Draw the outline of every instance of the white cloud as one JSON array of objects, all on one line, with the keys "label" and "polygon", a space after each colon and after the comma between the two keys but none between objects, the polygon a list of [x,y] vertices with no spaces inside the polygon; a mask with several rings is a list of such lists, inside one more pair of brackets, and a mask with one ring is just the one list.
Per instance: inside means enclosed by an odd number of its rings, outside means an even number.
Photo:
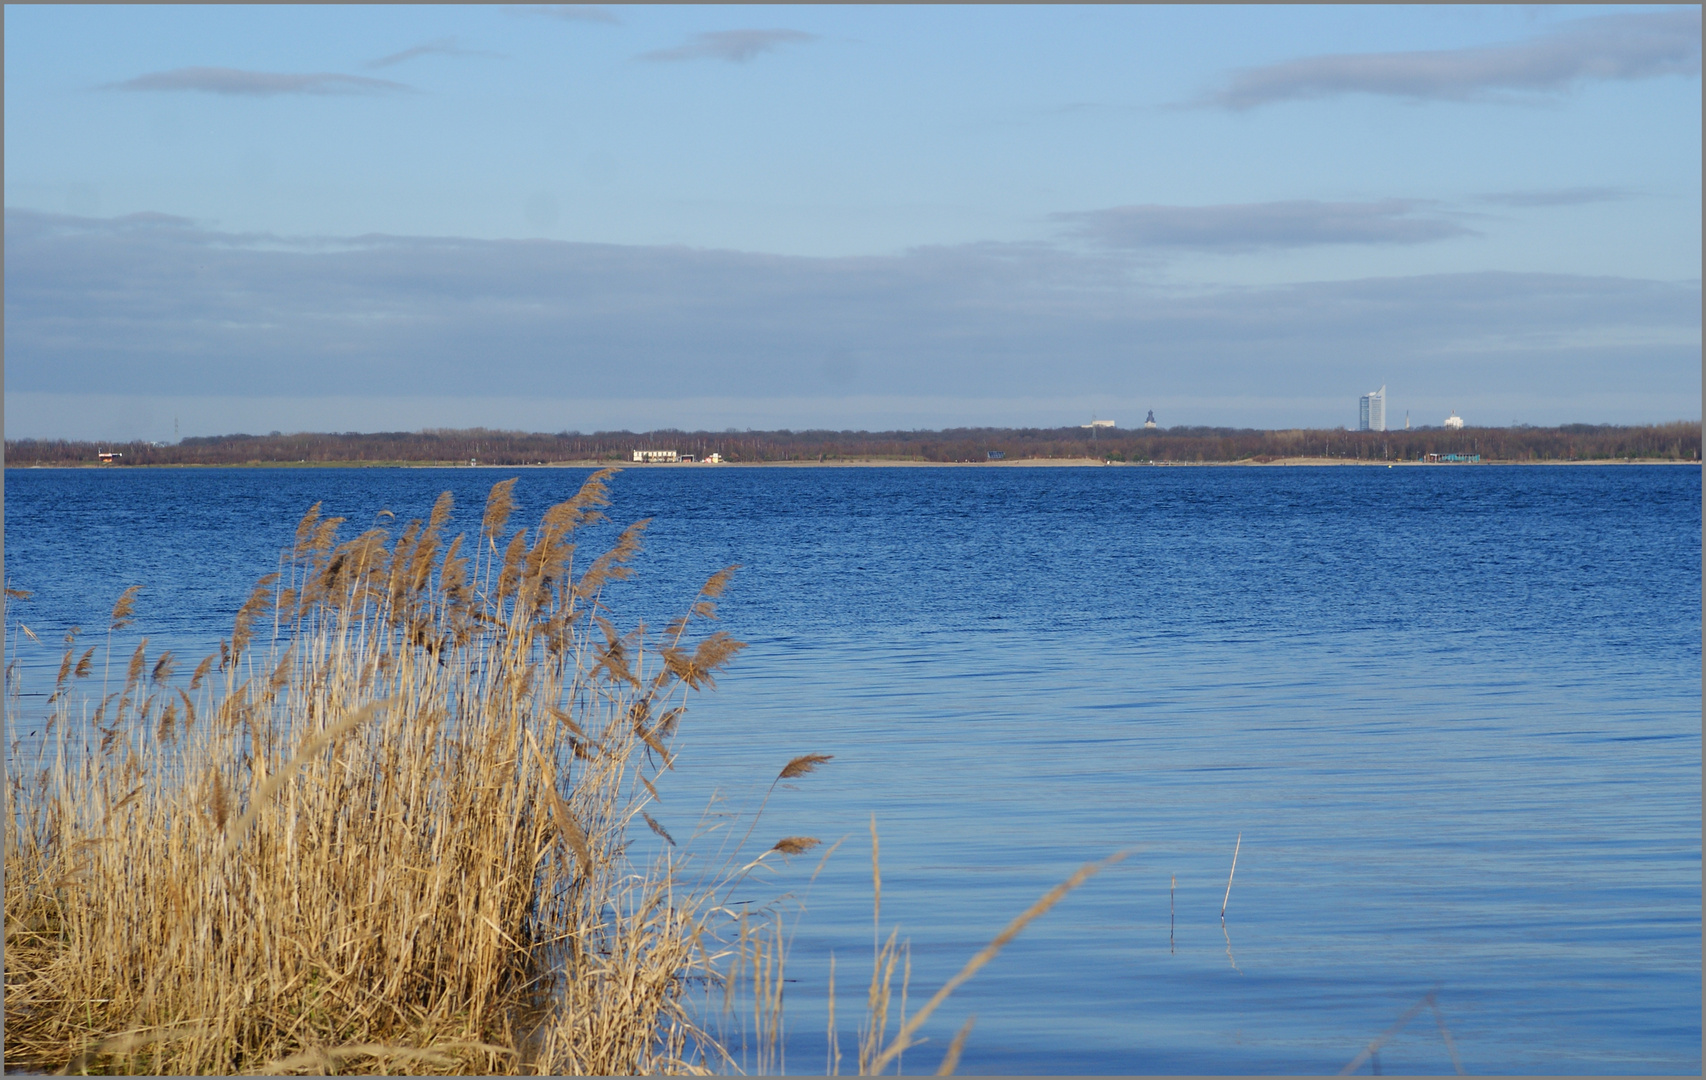
[{"label": "white cloud", "polygon": [[1363,93],[1412,99],[1473,100],[1501,92],[1556,93],[1586,81],[1642,79],[1665,75],[1699,75],[1702,17],[1698,6],[1668,12],[1618,14],[1572,21],[1558,29],[1515,44],[1449,50],[1323,55],[1238,71],[1223,88],[1206,96],[1200,103],[1238,110],[1284,101]]},{"label": "white cloud", "polygon": [[1601,202],[1628,200],[1630,193],[1623,188],[1602,187],[1580,187],[1491,193],[1480,195],[1480,200],[1487,203],[1518,208],[1570,206]]},{"label": "white cloud", "polygon": [[390,66],[423,56],[432,55],[440,55],[460,57],[496,57],[500,54],[482,50],[467,49],[459,46],[455,38],[445,38],[424,43],[368,62],[365,66],[370,69],[377,69]]},{"label": "white cloud", "polygon": [[1415,212],[1430,205],[1417,200],[1390,199],[1373,202],[1324,202],[1308,200],[1247,204],[1200,206],[1138,205],[1052,215],[1057,220],[1071,224],[1075,236],[1109,248],[1138,249],[1154,247],[1226,251],[1248,251],[1266,248],[1288,248],[1330,244],[1411,244],[1473,234],[1471,230],[1439,216],[1421,216]]},{"label": "white cloud", "polygon": [[765,52],[771,51],[782,45],[804,43],[816,40],[818,35],[792,29],[742,29],[695,34],[687,43],[680,46],[641,54],[638,59],[653,61],[682,61],[700,59],[715,59],[742,64]]},{"label": "white cloud", "polygon": [[333,73],[284,73],[262,72],[219,67],[190,67],[144,75],[109,85],[108,89],[131,91],[188,91],[212,93],[229,96],[273,96],[285,94],[311,94],[315,95],[411,92],[412,88],[394,81]]}]

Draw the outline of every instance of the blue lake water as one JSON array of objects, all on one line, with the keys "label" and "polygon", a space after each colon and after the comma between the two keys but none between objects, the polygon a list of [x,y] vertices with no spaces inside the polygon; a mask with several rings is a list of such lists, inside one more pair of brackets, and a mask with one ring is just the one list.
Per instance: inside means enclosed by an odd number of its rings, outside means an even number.
[{"label": "blue lake water", "polygon": [[[941,1009],[907,1071],[932,1072],[950,1035],[975,1012],[962,1072],[1335,1072],[1432,987],[1465,1069],[1477,1073],[1698,1073],[1701,1069],[1701,470],[1692,467],[1472,467],[1382,468],[634,468],[615,479],[615,523],[654,517],[638,578],[607,597],[625,621],[669,619],[714,569],[740,562],[721,625],[751,645],[689,714],[658,818],[680,838],[716,787],[740,804],[796,753],[834,753],[834,762],[774,798],[759,832],[847,839],[811,889],[790,957],[788,1069],[823,1070],[827,957],[836,953],[843,1051],[851,1058],[870,960],[869,817],[877,815],[884,869],[883,922],[912,941],[915,1006],[1026,905],[1081,864],[1127,847],[1135,852],[1043,916]],[[140,582],[135,632],[192,659],[211,649],[312,501],[364,528],[381,509],[423,517],[440,490],[455,492],[458,528],[473,529],[491,482],[519,473],[517,526],[578,487],[583,470],[9,470],[6,475],[6,577],[34,594],[10,612],[49,644],[17,648],[26,695],[49,689],[66,626],[101,628],[119,591]],[[1451,1072],[1451,1058],[1426,1010],[1379,1051],[1382,1072]],[[801,888],[816,859],[800,857],[770,888]],[[1243,837],[1223,929],[1219,913],[1238,836]]]}]

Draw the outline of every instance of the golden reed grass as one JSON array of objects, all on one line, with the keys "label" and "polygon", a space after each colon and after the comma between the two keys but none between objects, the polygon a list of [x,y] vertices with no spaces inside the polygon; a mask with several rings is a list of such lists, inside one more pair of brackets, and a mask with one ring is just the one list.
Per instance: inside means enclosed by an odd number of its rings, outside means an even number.
[{"label": "golden reed grass", "polygon": [[[582,561],[574,537],[606,507],[608,470],[506,540],[514,480],[493,487],[475,543],[445,539],[450,494],[394,537],[378,527],[340,541],[341,519],[305,514],[278,572],[261,579],[220,648],[180,684],[174,656],[135,650],[120,687],[104,685],[81,715],[71,705],[96,667],[69,634],[37,767],[15,770],[6,793],[6,1068],[155,1073],[383,1072],[609,1074],[721,1071],[737,1065],[689,1001],[741,975],[755,990],[754,1033],[760,1045],[780,1042],[782,958],[767,914],[733,915],[728,890],[759,865],[813,848],[815,839],[788,835],[742,866],[689,875],[668,831],[649,813],[690,691],[706,687],[742,645],[721,632],[702,632],[732,571],[715,574],[682,616],[656,632],[618,629],[601,600],[605,584],[628,577],[646,522],[630,525],[608,551]],[[660,837],[646,863],[629,850],[637,823]],[[828,757],[794,758],[777,779],[804,776]],[[134,616],[135,588],[113,608],[111,631]]]}]

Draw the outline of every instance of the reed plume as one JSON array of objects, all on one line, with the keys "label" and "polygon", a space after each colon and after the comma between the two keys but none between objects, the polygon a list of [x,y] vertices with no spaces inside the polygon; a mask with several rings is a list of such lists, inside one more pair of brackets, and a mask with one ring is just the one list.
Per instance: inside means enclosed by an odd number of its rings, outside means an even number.
[{"label": "reed plume", "polygon": [[818,765],[825,763],[832,759],[833,755],[821,754],[805,754],[790,760],[780,773],[777,779],[782,780],[791,779],[808,774],[815,770]]},{"label": "reed plume", "polygon": [[134,619],[134,603],[136,594],[141,590],[142,585],[132,585],[123,591],[112,609],[110,620],[110,631],[117,631],[127,628]]}]

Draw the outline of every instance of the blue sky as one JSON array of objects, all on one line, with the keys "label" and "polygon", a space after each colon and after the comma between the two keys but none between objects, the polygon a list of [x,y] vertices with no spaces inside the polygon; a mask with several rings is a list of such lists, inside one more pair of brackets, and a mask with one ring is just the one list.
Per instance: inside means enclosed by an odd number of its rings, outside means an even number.
[{"label": "blue sky", "polygon": [[1453,409],[1472,423],[1643,422],[1700,416],[1700,9],[1668,7],[87,7],[5,7],[6,435],[156,438],[246,430],[370,430],[483,425],[533,430],[1083,423],[1091,413],[1134,424],[1151,407],[1164,424],[1355,426],[1357,395],[1386,384],[1391,419],[1436,424]]}]

